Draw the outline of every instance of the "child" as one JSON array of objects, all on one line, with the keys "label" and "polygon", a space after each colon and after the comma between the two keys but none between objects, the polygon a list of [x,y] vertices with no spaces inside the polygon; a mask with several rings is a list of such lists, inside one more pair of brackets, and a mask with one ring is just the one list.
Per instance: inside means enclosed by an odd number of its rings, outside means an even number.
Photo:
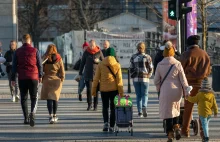
[{"label": "child", "polygon": [[193,96],[186,96],[186,98],[189,102],[194,103],[198,103],[198,110],[199,118],[202,124],[202,126],[204,133],[203,142],[208,142],[209,140],[209,134],[208,129],[209,129],[208,125],[212,114],[212,111],[214,111],[214,115],[215,119],[217,117],[218,109],[218,108],[214,94],[214,93],[208,81],[208,78],[204,78],[203,82],[202,83],[201,88],[196,96],[192,97]]}]

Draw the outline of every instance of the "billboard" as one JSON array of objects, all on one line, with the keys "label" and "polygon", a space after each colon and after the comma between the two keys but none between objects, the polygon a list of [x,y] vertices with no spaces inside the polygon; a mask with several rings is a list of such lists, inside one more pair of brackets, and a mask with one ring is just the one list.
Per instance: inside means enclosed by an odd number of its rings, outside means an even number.
[{"label": "billboard", "polygon": [[130,59],[133,54],[137,52],[136,47],[139,42],[144,42],[145,40],[145,34],[144,32],[130,33],[132,32],[122,33],[106,33],[102,32],[86,31],[86,40],[89,41],[89,40],[94,39],[95,40],[97,45],[102,49],[103,49],[103,43],[106,39],[107,40],[110,42],[110,47],[113,47],[115,50],[120,63],[122,68],[129,68],[130,64]]},{"label": "billboard", "polygon": [[187,7],[192,7],[192,12],[188,13],[187,16],[187,31],[186,35],[187,33],[187,38],[191,35],[196,35],[197,33],[197,0],[192,0],[192,1],[187,3]]}]

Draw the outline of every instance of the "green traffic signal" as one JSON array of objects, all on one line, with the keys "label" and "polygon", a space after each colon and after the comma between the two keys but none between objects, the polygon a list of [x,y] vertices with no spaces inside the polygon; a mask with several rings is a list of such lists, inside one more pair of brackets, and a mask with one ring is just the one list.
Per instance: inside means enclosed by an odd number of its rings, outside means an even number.
[{"label": "green traffic signal", "polygon": [[176,0],[170,0],[172,1],[168,1],[168,17],[169,19],[176,20],[176,16],[177,18],[176,13]]},{"label": "green traffic signal", "polygon": [[175,12],[173,11],[170,12],[170,17],[174,17],[175,16]]}]

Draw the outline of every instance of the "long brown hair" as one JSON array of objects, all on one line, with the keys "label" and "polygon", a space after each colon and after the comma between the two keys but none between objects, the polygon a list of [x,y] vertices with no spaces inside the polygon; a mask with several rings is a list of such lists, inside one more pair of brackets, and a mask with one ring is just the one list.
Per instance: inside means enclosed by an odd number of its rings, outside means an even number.
[{"label": "long brown hair", "polygon": [[53,54],[57,54],[57,49],[55,45],[53,44],[49,44],[51,45],[48,45],[46,52],[43,57],[44,60],[48,58],[48,61],[52,62],[51,54],[52,55]]}]

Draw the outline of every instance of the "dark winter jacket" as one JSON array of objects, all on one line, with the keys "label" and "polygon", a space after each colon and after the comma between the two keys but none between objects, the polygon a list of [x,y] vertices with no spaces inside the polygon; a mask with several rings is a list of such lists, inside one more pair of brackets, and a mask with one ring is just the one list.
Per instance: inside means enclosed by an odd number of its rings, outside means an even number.
[{"label": "dark winter jacket", "polygon": [[4,57],[6,60],[7,61],[3,64],[6,66],[6,72],[9,73],[12,71],[12,66],[13,56],[15,52],[15,50],[9,50],[5,53]]},{"label": "dark winter jacket", "polygon": [[92,81],[95,74],[95,73],[98,63],[94,62],[95,59],[103,60],[104,58],[104,57],[101,50],[100,51],[99,47],[97,47],[98,49],[96,53],[90,53],[87,49],[83,54],[83,56],[81,62],[79,71],[79,75],[82,75],[83,69],[84,71],[83,76],[84,74],[84,79],[88,81]]},{"label": "dark winter jacket", "polygon": [[13,58],[12,71],[12,80],[16,79],[15,78],[15,74],[18,73],[18,79],[21,80],[29,79],[33,80],[37,80],[40,78],[42,78],[43,72],[42,64],[40,55],[38,50],[30,45],[30,44],[25,43],[21,46],[23,47],[18,48],[15,53]]}]

